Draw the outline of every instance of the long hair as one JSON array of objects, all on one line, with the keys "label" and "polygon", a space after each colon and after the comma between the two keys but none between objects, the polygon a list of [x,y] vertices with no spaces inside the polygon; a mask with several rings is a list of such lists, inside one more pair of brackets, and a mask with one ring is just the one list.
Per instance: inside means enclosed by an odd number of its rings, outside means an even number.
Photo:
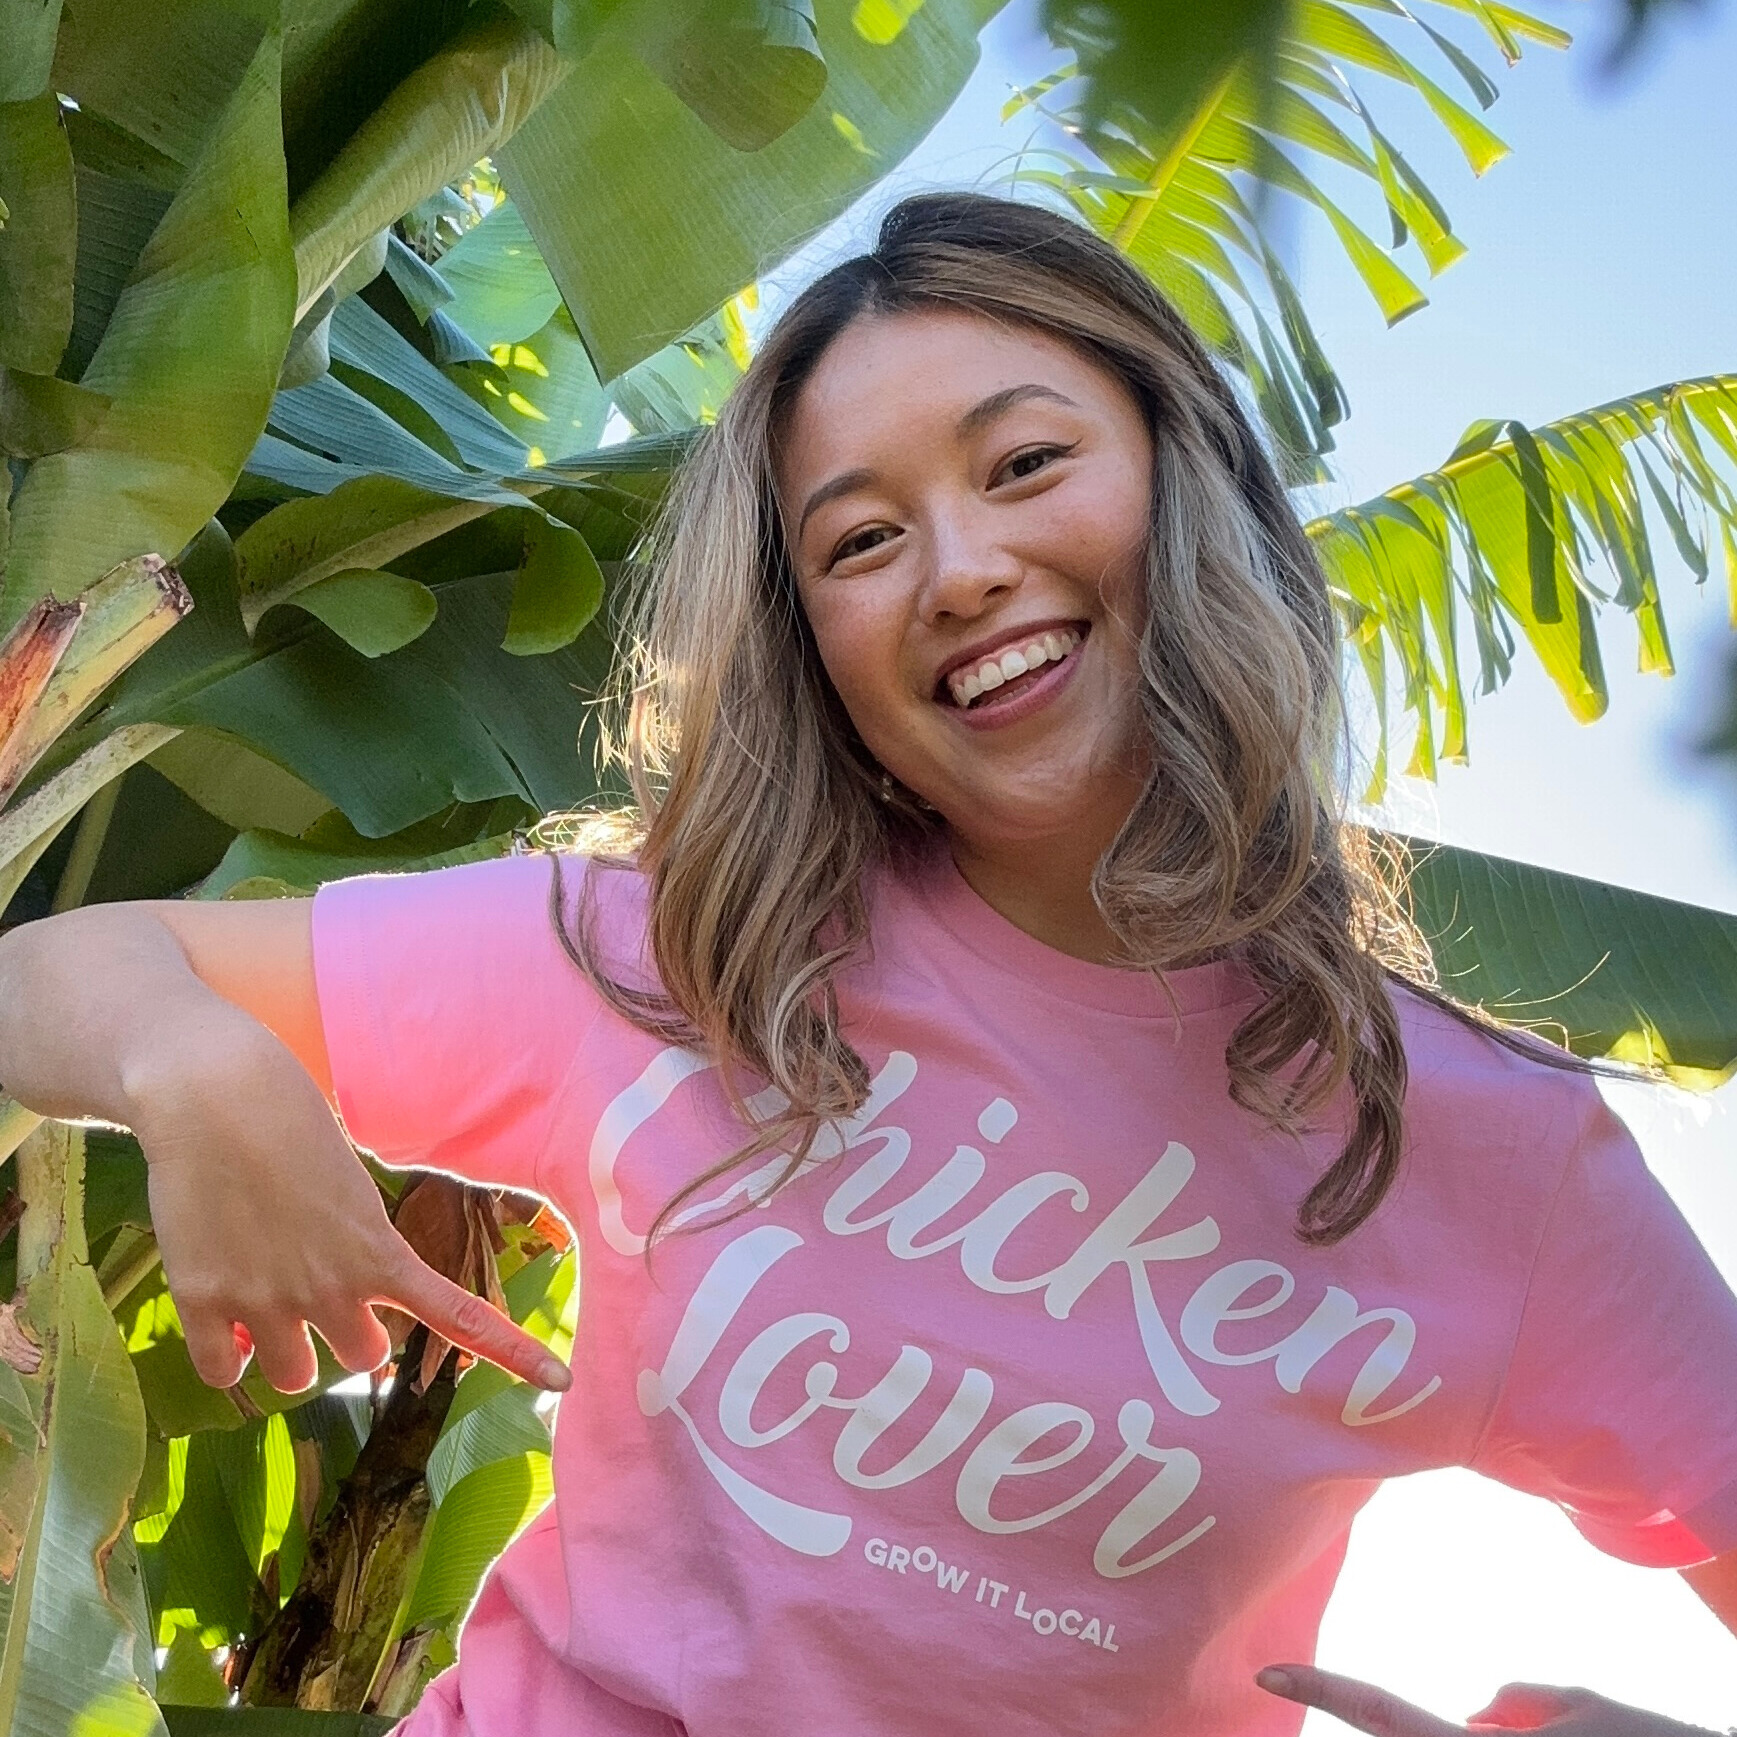
[{"label": "long hair", "polygon": [[1430,983],[1430,953],[1370,859],[1364,833],[1341,822],[1345,745],[1337,626],[1325,578],[1247,415],[1180,313],[1110,246],[1062,216],[975,194],[907,198],[885,217],[875,249],[820,276],[787,309],[680,474],[649,546],[629,634],[619,750],[638,806],[615,843],[648,879],[653,986],[628,983],[611,970],[584,905],[568,930],[557,876],[554,910],[571,953],[610,1005],[643,1030],[712,1055],[752,1137],[668,1203],[653,1230],[716,1176],[777,1151],[793,1177],[823,1125],[859,1107],[868,1071],[840,1026],[834,982],[867,939],[864,871],[936,847],[941,819],[884,778],[831,688],[800,604],[773,481],[774,447],[794,401],[831,342],[856,319],[932,307],[962,310],[1063,341],[1121,380],[1136,398],[1154,445],[1139,700],[1149,747],[1149,780],[1093,877],[1094,898],[1127,963],[1158,973],[1207,957],[1233,955],[1261,994],[1224,1052],[1231,1098],[1270,1126],[1299,1133],[1330,1113],[1344,1145],[1299,1206],[1298,1234],[1317,1245],[1343,1239],[1375,1210],[1400,1166],[1407,1063],[1389,979]]}]

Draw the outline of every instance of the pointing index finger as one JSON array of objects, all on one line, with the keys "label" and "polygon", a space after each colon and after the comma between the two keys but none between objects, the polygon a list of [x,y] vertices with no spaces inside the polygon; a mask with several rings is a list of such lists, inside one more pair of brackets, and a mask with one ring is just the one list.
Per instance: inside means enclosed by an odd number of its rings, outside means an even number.
[{"label": "pointing index finger", "polygon": [[1325,1712],[1371,1737],[1464,1737],[1465,1728],[1440,1719],[1386,1691],[1355,1679],[1300,1664],[1267,1667],[1255,1675],[1257,1684],[1269,1692]]},{"label": "pointing index finger", "polygon": [[565,1364],[542,1344],[483,1298],[468,1291],[427,1266],[406,1247],[406,1260],[376,1301],[397,1304],[451,1343],[545,1390],[566,1391],[573,1377]]}]

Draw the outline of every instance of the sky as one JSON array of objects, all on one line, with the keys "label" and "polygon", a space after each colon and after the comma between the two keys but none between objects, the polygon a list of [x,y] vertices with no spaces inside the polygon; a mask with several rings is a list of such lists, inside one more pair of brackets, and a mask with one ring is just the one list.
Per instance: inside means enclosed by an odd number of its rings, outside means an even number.
[{"label": "sky", "polygon": [[[1489,118],[1513,154],[1476,182],[1418,105],[1379,88],[1379,116],[1446,203],[1469,254],[1430,286],[1431,305],[1389,331],[1330,239],[1304,223],[1283,237],[1316,327],[1346,386],[1352,407],[1322,504],[1348,505],[1442,462],[1473,419],[1496,416],[1540,422],[1666,381],[1737,368],[1737,5],[1721,0],[1681,12],[1623,72],[1604,70],[1616,0],[1540,0],[1533,9],[1581,38],[1568,54],[1536,49],[1514,70],[1479,50],[1504,92]],[[1466,1718],[1506,1680],[1574,1683],[1720,1731],[1737,1722],[1737,1644],[1675,1575],[1618,1564],[1583,1542],[1556,1509],[1462,1472],[1389,1483],[1362,1516],[1321,1638],[1321,1663],[1379,1682],[1444,1716]],[[1595,726],[1576,725],[1546,681],[1529,669],[1472,708],[1470,765],[1444,768],[1438,785],[1397,782],[1382,818],[1415,832],[1737,913],[1737,787],[1694,751],[1717,706],[1726,660],[1737,648],[1722,594],[1703,594],[1661,548],[1666,613],[1679,668],[1672,679],[1634,674],[1634,633],[1618,618],[1605,637],[1612,705]],[[1030,129],[998,120],[1007,92],[1047,69],[1046,52],[1020,2],[985,32],[983,64],[946,118],[898,174],[782,272],[774,283],[794,284],[869,240],[874,216],[899,193],[923,186],[992,186]],[[1608,1093],[1729,1280],[1737,1286],[1737,1084],[1706,1097],[1622,1083]],[[1426,4],[1425,10],[1468,48],[1476,40]],[[1345,1729],[1311,1714],[1306,1737]]]}]

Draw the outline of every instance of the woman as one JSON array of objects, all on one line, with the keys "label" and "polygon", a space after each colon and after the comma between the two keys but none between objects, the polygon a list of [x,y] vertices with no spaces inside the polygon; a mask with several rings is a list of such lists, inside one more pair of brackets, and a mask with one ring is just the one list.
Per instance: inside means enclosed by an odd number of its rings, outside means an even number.
[{"label": "woman", "polygon": [[[431,875],[342,882],[311,902],[91,908],[13,933],[0,948],[0,1078],[45,1114],[100,1114],[134,1127],[149,1157],[155,1225],[196,1364],[208,1382],[234,1382],[249,1348],[280,1389],[313,1379],[308,1323],[357,1371],[387,1358],[381,1301],[552,1388],[568,1371],[408,1254],[331,1116],[381,1158],[547,1195],[579,1230],[585,1298],[555,1449],[556,1501],[500,1561],[411,1733],[554,1733],[1295,1733],[1304,1699],[1389,1734],[1449,1728],[1304,1668],[1254,1674],[1309,1653],[1354,1513],[1384,1476],[1463,1463],[1564,1504],[1596,1544],[1632,1559],[1686,1566],[1737,1548],[1737,1306],[1584,1074],[1406,984],[1426,954],[1353,856],[1334,809],[1338,651],[1324,582],[1246,419],[1179,317],[1112,250],[1055,216],[976,197],[930,197],[895,209],[874,252],[823,277],[786,314],[680,481],[651,567],[627,744],[644,826],[626,855],[527,855]],[[1587,1697],[1511,1691],[1493,1722],[1636,1737],[1682,1728]]]}]

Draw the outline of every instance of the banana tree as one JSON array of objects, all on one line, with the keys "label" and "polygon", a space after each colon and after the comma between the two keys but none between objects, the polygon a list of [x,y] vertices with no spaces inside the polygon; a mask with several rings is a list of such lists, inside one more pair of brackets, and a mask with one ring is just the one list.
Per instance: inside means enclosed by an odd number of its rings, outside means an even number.
[{"label": "banana tree", "polygon": [[[239,891],[310,882],[341,865],[448,861],[503,846],[512,829],[595,788],[576,743],[608,660],[604,570],[626,554],[678,442],[521,441],[489,413],[490,396],[548,428],[555,414],[425,297],[457,299],[389,227],[496,151],[539,251],[566,280],[560,323],[540,341],[584,355],[591,377],[616,377],[686,331],[893,165],[939,115],[971,68],[988,5],[935,0],[917,17],[859,28],[850,5],[555,7],[159,0],[144,5],[0,0],[0,555],[2,559],[0,902],[13,918],[95,897],[180,890],[227,858]],[[184,1731],[240,1690],[261,1708],[406,1707],[439,1663],[486,1563],[547,1494],[548,1431],[528,1392],[412,1338],[391,1391],[286,1404],[254,1383],[214,1396],[195,1380],[154,1256],[137,1149],[124,1135],[71,1136],[4,1105],[17,1301],[6,1314],[0,1540],[0,1704],[13,1731],[161,1730],[152,1687]],[[398,1225],[433,1259],[555,1340],[570,1329],[573,1259],[546,1213],[424,1182],[393,1199]],[[684,403],[686,350],[618,390],[645,422]],[[185,586],[157,562],[105,572],[145,551],[179,552]],[[587,199],[568,201],[550,179],[571,165],[585,173]],[[193,603],[191,620],[141,658],[154,626]],[[553,307],[506,354],[521,375]]]}]

